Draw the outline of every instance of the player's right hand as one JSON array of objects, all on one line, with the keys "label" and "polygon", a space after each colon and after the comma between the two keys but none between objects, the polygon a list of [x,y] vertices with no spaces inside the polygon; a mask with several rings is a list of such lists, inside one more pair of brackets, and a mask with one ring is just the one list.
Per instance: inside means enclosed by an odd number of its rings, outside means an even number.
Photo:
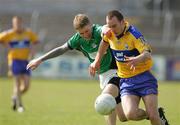
[{"label": "player's right hand", "polygon": [[112,32],[110,28],[106,25],[105,24],[102,28],[102,36],[106,35],[109,39],[112,35]]},{"label": "player's right hand", "polygon": [[33,70],[37,68],[41,63],[42,61],[38,59],[35,59],[31,60],[28,64],[26,68],[29,69]]},{"label": "player's right hand", "polygon": [[90,64],[89,69],[89,71],[90,75],[94,77],[96,73],[96,71],[99,71],[100,67],[100,62],[98,62],[94,61],[94,62]]}]

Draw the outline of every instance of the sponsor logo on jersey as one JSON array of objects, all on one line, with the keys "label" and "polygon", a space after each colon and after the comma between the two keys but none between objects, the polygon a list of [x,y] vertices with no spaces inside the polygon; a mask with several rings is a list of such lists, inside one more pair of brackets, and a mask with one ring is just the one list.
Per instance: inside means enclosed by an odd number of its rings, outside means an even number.
[{"label": "sponsor logo on jersey", "polygon": [[92,46],[92,48],[96,48],[97,46],[97,44],[93,43]]}]

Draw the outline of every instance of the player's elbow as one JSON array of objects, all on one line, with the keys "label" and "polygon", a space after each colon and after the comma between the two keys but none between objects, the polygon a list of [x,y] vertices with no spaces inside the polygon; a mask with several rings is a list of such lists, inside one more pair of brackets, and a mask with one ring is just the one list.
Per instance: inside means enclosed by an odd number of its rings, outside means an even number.
[{"label": "player's elbow", "polygon": [[144,51],[143,56],[144,54],[144,60],[148,60],[152,58],[151,53],[148,51]]}]

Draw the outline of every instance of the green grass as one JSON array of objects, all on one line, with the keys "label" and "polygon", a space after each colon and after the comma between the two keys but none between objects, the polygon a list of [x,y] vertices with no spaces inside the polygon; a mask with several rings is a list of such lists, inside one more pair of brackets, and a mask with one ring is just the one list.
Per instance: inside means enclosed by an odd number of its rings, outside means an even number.
[{"label": "green grass", "polygon": [[[11,107],[11,103],[12,83],[11,79],[0,78],[0,125],[106,125],[103,117],[95,112],[94,107],[94,101],[97,95],[100,93],[99,88],[99,84],[97,81],[75,80],[53,80],[47,79],[41,80],[33,79],[32,82],[31,87],[29,91],[23,98],[25,104],[26,112],[22,113],[13,112],[10,107]],[[171,125],[178,125],[180,122],[180,84],[177,82],[161,82],[159,85],[159,105],[165,107],[167,115]],[[145,120],[141,121],[135,122],[134,121],[123,123],[118,121],[116,125],[149,125],[149,121]]]}]

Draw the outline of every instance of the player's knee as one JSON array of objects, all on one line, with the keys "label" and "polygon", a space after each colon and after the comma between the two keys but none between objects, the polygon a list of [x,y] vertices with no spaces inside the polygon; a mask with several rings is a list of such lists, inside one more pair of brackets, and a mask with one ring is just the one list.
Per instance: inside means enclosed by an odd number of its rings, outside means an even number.
[{"label": "player's knee", "polygon": [[22,93],[26,92],[29,88],[29,85],[24,85],[22,86],[21,87],[21,91]]},{"label": "player's knee", "polygon": [[23,91],[26,92],[29,88],[30,87],[24,87]]}]

